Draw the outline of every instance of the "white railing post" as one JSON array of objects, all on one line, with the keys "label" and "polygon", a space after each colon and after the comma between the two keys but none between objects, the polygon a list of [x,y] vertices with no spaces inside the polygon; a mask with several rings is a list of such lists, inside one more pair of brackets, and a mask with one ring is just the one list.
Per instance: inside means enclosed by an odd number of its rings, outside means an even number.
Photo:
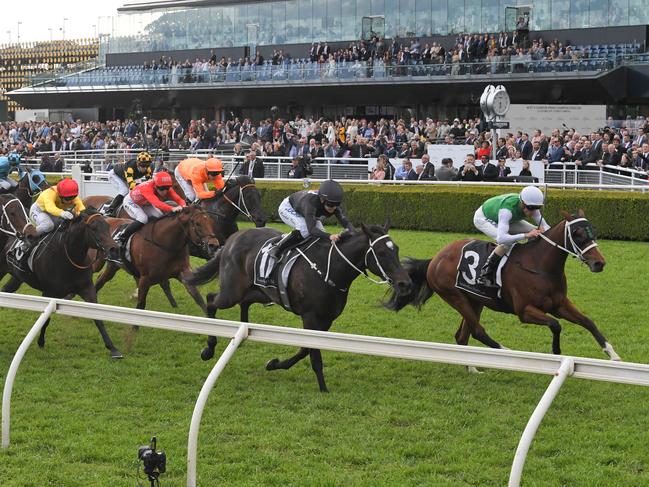
[{"label": "white railing post", "polygon": [[234,353],[242,342],[248,336],[248,326],[244,322],[238,329],[235,335],[226,348],[208,376],[201,390],[192,415],[189,433],[188,444],[187,473],[187,487],[196,487],[197,448],[198,436],[202,414],[209,395],[217,379]]},{"label": "white railing post", "polygon": [[567,377],[574,373],[574,360],[570,357],[566,357],[562,361],[560,366],[529,420],[519,442],[513,462],[509,480],[509,487],[517,487],[519,486],[526,457],[536,432],[542,420]]},{"label": "white railing post", "polygon": [[56,309],[56,301],[51,300],[43,311],[22,342],[13,358],[5,380],[2,402],[2,448],[5,449],[9,447],[10,439],[10,418],[11,396],[15,377],[21,362],[27,350],[46,321]]}]

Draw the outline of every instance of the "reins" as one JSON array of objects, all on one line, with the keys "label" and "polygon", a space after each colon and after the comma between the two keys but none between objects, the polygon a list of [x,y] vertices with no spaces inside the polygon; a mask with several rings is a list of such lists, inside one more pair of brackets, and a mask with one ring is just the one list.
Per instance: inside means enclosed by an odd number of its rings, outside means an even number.
[{"label": "reins", "polygon": [[[30,226],[33,226],[27,215],[24,207],[18,198],[13,195],[10,200],[1,207],[2,211],[2,218],[0,221],[0,231],[8,235],[16,237],[20,235],[24,235],[25,230]],[[25,218],[26,223],[22,230],[23,231],[18,231],[14,225],[7,211],[7,207],[15,202],[17,202]],[[11,229],[11,231],[4,228],[4,224],[5,220]]]},{"label": "reins", "polygon": [[[99,252],[96,253],[95,260],[86,266],[80,265],[75,263],[70,256],[68,251],[67,244],[67,239],[63,241],[63,245],[66,257],[71,264],[76,268],[80,270],[86,270],[92,266],[98,261],[99,257]],[[87,218],[85,222],[86,226],[90,224],[92,220],[97,217],[101,217],[103,215],[96,213]]]},{"label": "reins", "polygon": [[[542,233],[539,236],[548,243],[554,247],[559,249],[574,257],[579,259],[583,263],[587,262],[583,255],[593,248],[598,247],[598,244],[593,240],[590,245],[583,249],[579,248],[574,239],[570,230],[571,226],[576,223],[585,221],[587,222],[586,218],[581,217],[570,221],[565,220],[564,231],[564,241],[563,246],[555,242]],[[572,250],[567,249],[569,243],[572,248]]]},{"label": "reins", "polygon": [[[368,265],[367,258],[370,252],[373,254],[384,280],[377,280],[368,275],[366,271],[360,269],[348,259],[336,244],[336,242],[332,241],[328,252],[327,263],[327,269],[323,279],[326,284],[333,287],[337,287],[335,283],[329,279],[331,268],[331,259],[334,249],[349,266],[372,283],[381,285],[392,282],[381,265],[374,249],[375,244],[385,238],[389,239],[389,235],[385,234],[372,241],[368,236],[369,246],[365,254],[364,261],[367,268]],[[317,264],[309,259],[302,249],[296,248],[297,252],[304,258],[312,269],[322,276],[322,272],[318,269]],[[317,241],[317,239],[304,250],[309,250]],[[349,289],[341,288],[340,292],[345,292]]]},{"label": "reins", "polygon": [[250,221],[254,221],[253,217],[248,209],[243,192],[246,188],[257,186],[253,183],[249,183],[242,186],[238,186],[239,190],[239,194],[238,203],[236,203],[231,199],[227,195],[224,191],[223,198],[230,204],[235,208],[242,214],[246,216]]},{"label": "reins", "polygon": [[[177,249],[174,249],[153,240],[152,237],[155,230],[155,227],[159,220],[159,219],[153,222],[151,233],[151,238],[143,236],[144,240],[165,251],[172,254],[178,253],[181,250],[188,244],[186,243],[182,245]],[[191,238],[189,229],[184,226],[181,221],[181,227],[183,231],[184,235],[184,241],[187,242],[187,240],[196,245],[201,245],[199,244],[203,242],[196,242]],[[195,229],[197,225],[194,220],[194,214],[190,218],[189,223]],[[216,237],[215,234],[206,235],[200,238],[202,239]],[[180,215],[177,214],[175,215],[171,215],[176,217]],[[202,212],[206,210],[201,209]]]}]

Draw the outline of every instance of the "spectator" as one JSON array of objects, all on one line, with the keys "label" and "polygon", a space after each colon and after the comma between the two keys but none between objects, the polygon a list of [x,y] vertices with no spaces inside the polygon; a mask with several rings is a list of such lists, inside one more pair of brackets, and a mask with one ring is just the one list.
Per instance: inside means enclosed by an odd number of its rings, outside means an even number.
[{"label": "spectator", "polygon": [[430,162],[430,156],[427,154],[423,154],[421,157],[421,162],[422,166],[423,174],[419,179],[430,180],[436,180],[435,173],[435,168],[434,164]]},{"label": "spectator", "polygon": [[443,158],[441,162],[441,167],[436,170],[436,176],[439,181],[451,181],[456,179],[458,173],[458,169],[453,166],[453,160],[450,158]]},{"label": "spectator", "polygon": [[387,158],[382,154],[377,160],[376,165],[369,175],[369,180],[386,180],[386,166]]},{"label": "spectator", "polygon": [[530,165],[529,161],[523,160],[522,167],[521,171],[520,171],[518,176],[523,176],[532,177],[532,174],[530,169]]},{"label": "spectator", "polygon": [[265,174],[265,170],[263,162],[261,160],[257,159],[257,155],[256,151],[252,150],[248,152],[245,161],[239,172],[240,174],[247,175],[252,178],[256,179],[260,178],[264,178]]},{"label": "spectator", "polygon": [[293,157],[291,161],[291,167],[287,173],[287,178],[299,179],[303,179],[307,177],[304,167],[299,157]]},{"label": "spectator", "polygon": [[483,156],[486,156],[488,160],[489,159],[490,159],[492,154],[492,150],[490,145],[488,141],[487,142],[486,140],[481,142],[481,146],[479,150],[477,151],[476,156],[477,159],[482,160]]},{"label": "spectator", "polygon": [[468,154],[462,168],[458,173],[455,180],[464,181],[482,181],[483,179],[481,168],[476,166],[474,154]]},{"label": "spectator", "polygon": [[416,172],[412,169],[412,162],[408,158],[404,158],[402,162],[402,166],[397,169],[395,176],[395,180],[417,180],[417,176]]}]

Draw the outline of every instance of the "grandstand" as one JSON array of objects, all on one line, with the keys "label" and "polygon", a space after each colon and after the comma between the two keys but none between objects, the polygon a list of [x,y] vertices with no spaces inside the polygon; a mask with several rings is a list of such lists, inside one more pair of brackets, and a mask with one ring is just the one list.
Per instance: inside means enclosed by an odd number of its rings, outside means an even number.
[{"label": "grandstand", "polygon": [[[292,116],[298,113],[314,116],[432,116],[436,118],[473,115],[485,83],[506,83],[513,103],[606,104],[615,119],[642,112],[648,97],[649,55],[646,51],[648,14],[641,1],[604,0],[588,4],[575,0],[563,2],[530,1],[528,6],[512,7],[505,2],[482,0],[461,7],[448,0],[327,0],[235,1],[211,0],[176,2],[160,1],[126,3],[110,24],[110,34],[100,36],[101,66],[79,72],[66,72],[11,92],[9,98],[30,108],[99,108],[100,119],[124,118],[130,111],[134,97],[148,114],[155,117],[175,116],[184,119],[203,117],[223,119],[232,114],[256,118],[268,116],[268,106],[279,106],[278,116]],[[517,31],[511,19],[529,13],[529,31]]]},{"label": "grandstand", "polygon": [[6,96],[6,92],[54,78],[59,72],[69,72],[82,66],[88,67],[96,64],[99,52],[99,43],[98,39],[87,38],[74,40],[58,40],[47,42],[38,42],[6,44],[0,45],[0,107],[0,112],[4,112],[8,115],[14,115],[16,110],[23,108],[20,104]]}]

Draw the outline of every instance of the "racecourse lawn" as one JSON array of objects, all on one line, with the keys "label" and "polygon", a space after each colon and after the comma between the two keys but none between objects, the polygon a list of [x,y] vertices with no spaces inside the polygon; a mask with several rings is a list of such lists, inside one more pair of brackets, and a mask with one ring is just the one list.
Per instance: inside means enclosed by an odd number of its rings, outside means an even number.
[{"label": "racecourse lawn", "polygon": [[[329,352],[322,353],[330,394],[321,394],[307,358],[288,371],[265,372],[264,363],[274,357],[288,358],[294,348],[246,342],[226,368],[211,395],[200,425],[198,485],[340,486],[345,485],[505,485],[519,437],[551,377],[486,369],[482,375],[469,375],[463,367]],[[155,433],[168,456],[167,471],[161,478],[161,486],[185,486],[188,427],[198,391],[214,363],[200,361],[203,336],[108,324],[108,331],[126,358],[111,361],[91,321],[57,316],[48,330],[46,348],[31,347],[19,371],[13,394],[11,447],[0,452],[0,484],[4,486],[136,486],[137,450]],[[649,389],[569,378],[543,422],[531,448],[523,475],[524,485],[607,486],[649,485],[647,437]],[[566,264],[571,297],[578,307],[593,319],[624,360],[648,363],[646,303],[646,277],[649,273],[649,244],[602,240],[601,247],[608,263],[603,273],[592,274],[572,258]],[[418,312],[410,307],[397,315],[380,307],[384,289],[359,278],[351,288],[347,309],[331,329],[341,332],[452,343],[460,318],[436,295]],[[515,317],[486,311],[482,318],[488,332],[508,348],[550,353],[552,335],[547,328],[520,324]],[[0,377],[4,377],[16,349],[38,314],[1,309]],[[463,235],[394,230],[391,235],[400,246],[401,256],[430,257],[447,243]],[[605,358],[591,335],[579,326],[563,323],[563,354]],[[158,287],[149,294],[148,309],[199,315],[200,311],[180,285],[173,283],[179,307],[173,311]],[[100,302],[132,307],[133,280],[122,273],[100,293]],[[251,321],[299,328],[300,319],[276,307],[251,308]],[[219,317],[238,319],[238,308],[220,312]],[[215,290],[216,283],[209,283],[202,291]],[[226,345],[221,339],[217,353]]]}]

